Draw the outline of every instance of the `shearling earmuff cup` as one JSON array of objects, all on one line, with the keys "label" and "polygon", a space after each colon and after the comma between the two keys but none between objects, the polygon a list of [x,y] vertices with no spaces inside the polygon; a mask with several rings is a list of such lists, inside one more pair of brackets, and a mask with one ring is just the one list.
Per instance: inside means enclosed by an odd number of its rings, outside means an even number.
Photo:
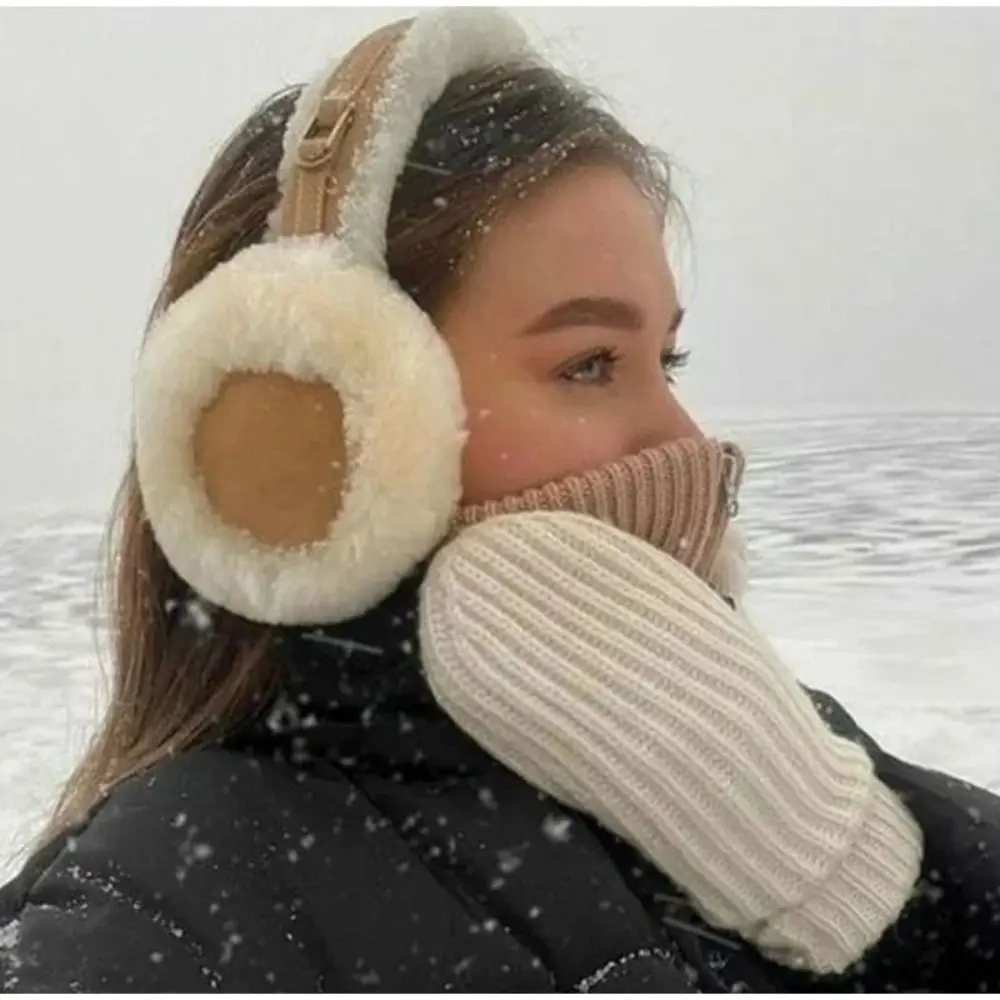
[{"label": "shearling earmuff cup", "polygon": [[386,596],[445,537],[458,505],[465,416],[455,363],[430,318],[390,280],[385,269],[385,233],[392,190],[424,114],[452,78],[475,68],[531,58],[525,37],[517,23],[498,11],[445,8],[373,34],[304,91],[287,129],[280,178],[282,193],[268,242],[245,249],[170,306],[149,331],[135,380],[135,438],[140,491],[154,535],[173,569],[202,597],[249,620],[274,624],[334,623],[362,613]]}]

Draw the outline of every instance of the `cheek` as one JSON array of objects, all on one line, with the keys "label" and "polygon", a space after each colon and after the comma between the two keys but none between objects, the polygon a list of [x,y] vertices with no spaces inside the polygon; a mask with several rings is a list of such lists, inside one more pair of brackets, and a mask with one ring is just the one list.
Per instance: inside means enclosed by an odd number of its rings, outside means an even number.
[{"label": "cheek", "polygon": [[480,503],[499,499],[507,495],[612,461],[624,452],[623,435],[606,421],[590,420],[573,412],[562,412],[550,406],[545,408],[527,402],[519,406],[500,409],[481,408],[469,414],[469,437],[463,456],[463,479],[464,503]]}]

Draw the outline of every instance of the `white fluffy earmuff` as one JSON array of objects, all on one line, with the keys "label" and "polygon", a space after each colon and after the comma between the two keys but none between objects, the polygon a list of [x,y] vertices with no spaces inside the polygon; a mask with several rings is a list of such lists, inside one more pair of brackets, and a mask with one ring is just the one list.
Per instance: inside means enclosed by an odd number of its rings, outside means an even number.
[{"label": "white fluffy earmuff", "polygon": [[[387,276],[385,264],[386,229],[392,193],[424,114],[453,78],[478,67],[528,58],[527,38],[514,20],[494,10],[449,8],[422,14],[356,56],[365,43],[305,89],[287,128],[280,175],[281,203],[271,219],[271,237],[222,264],[167,309],[151,328],[139,360],[134,399],[137,468],[144,507],[157,541],[174,570],[202,597],[249,620],[275,624],[332,623],[359,615],[385,597],[446,535],[460,498],[460,465],[466,419],[458,378],[450,352],[429,317]],[[300,500],[312,512],[330,510],[330,520],[311,534],[256,531],[253,522],[222,511],[257,504],[278,525],[292,523]],[[283,457],[299,451],[320,468],[288,471]],[[217,475],[243,466],[236,495]],[[206,413],[226,425],[205,438]],[[233,376],[265,376],[235,390]],[[296,413],[298,421],[277,427],[279,414]],[[303,483],[309,488],[337,495],[305,497]],[[354,136],[343,153],[344,130]]]}]

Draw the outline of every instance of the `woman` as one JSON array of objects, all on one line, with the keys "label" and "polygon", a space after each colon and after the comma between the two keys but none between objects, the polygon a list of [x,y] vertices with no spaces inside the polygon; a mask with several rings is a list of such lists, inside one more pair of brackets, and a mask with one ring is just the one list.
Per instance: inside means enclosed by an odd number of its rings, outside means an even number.
[{"label": "woman", "polygon": [[384,28],[304,90],[279,94],[251,116],[223,149],[185,215],[141,359],[136,389],[136,446],[115,519],[115,694],[96,740],[71,781],[39,849],[0,898],[7,991],[687,991],[993,988],[999,980],[992,945],[999,810],[991,796],[887,758],[828,697],[807,697],[739,609],[744,573],[733,524],[743,459],[735,445],[705,439],[673,393],[682,312],[662,241],[674,207],[666,163],[533,54],[514,24],[494,13],[450,10]]}]

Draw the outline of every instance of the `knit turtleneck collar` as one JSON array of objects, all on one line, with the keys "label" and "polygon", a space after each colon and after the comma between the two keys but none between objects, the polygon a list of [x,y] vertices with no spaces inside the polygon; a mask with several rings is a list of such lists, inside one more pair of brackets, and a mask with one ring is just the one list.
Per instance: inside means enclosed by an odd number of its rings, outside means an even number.
[{"label": "knit turtleneck collar", "polygon": [[493,502],[463,507],[456,518],[455,531],[494,516],[532,510],[572,511],[597,517],[663,550],[701,577],[710,581],[730,522],[737,509],[737,496],[744,470],[744,456],[734,443],[705,439],[684,439],[668,442],[583,473],[572,475]]}]

